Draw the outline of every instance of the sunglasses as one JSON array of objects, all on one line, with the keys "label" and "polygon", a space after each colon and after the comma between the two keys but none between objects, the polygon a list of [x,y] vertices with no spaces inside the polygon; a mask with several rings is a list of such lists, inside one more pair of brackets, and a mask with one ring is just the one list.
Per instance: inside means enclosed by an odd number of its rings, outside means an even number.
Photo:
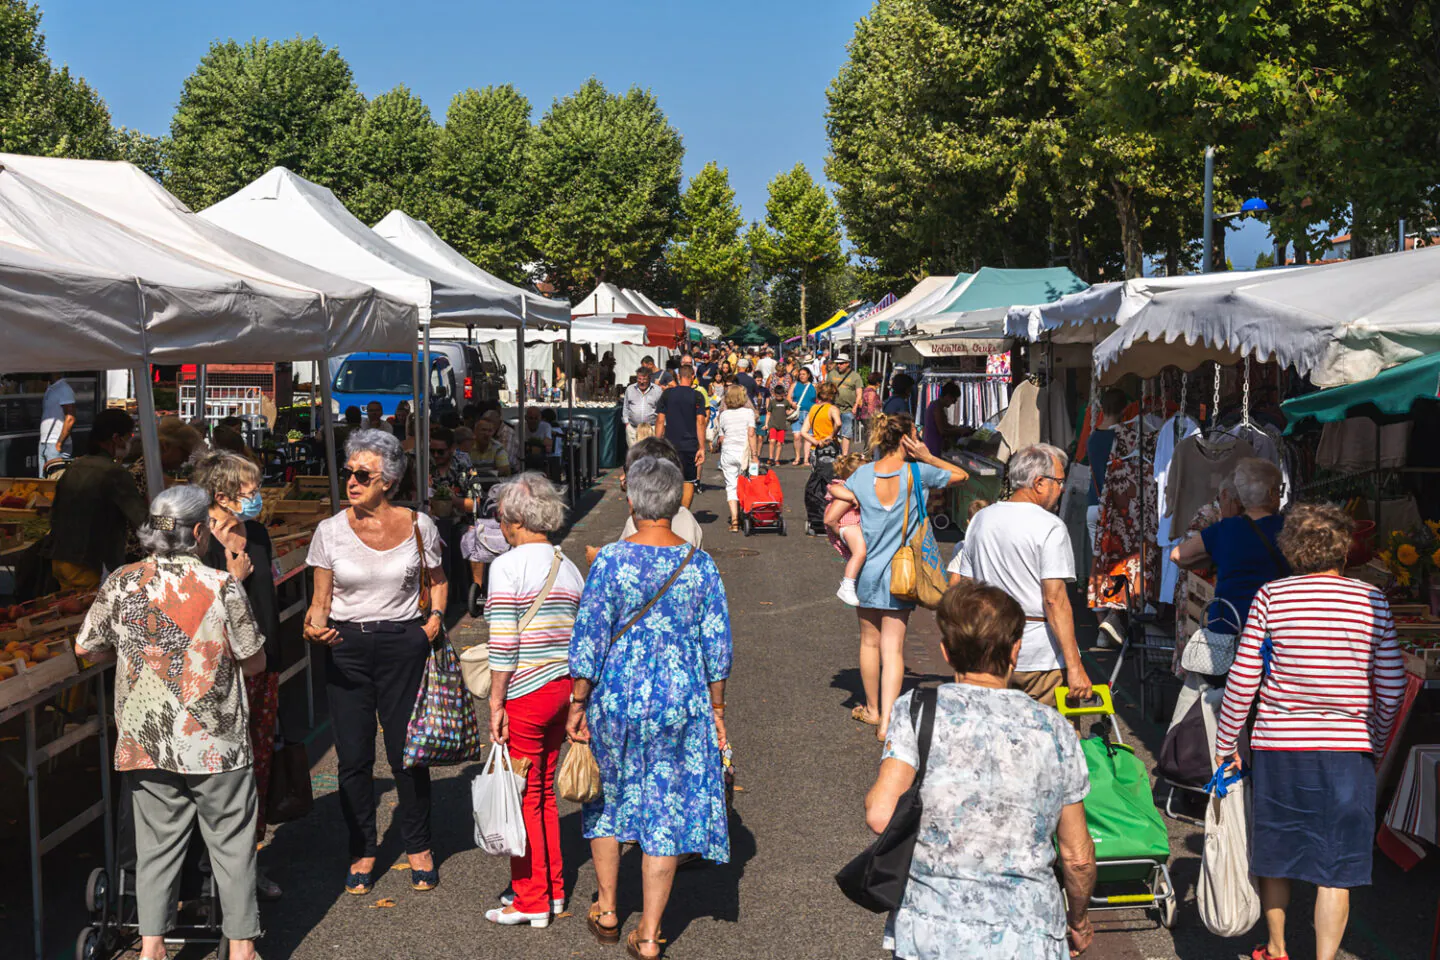
[{"label": "sunglasses", "polygon": [[341,481],[347,483],[352,478],[362,486],[370,486],[375,480],[379,479],[379,475],[368,470],[362,469],[358,470],[346,467],[339,471]]}]

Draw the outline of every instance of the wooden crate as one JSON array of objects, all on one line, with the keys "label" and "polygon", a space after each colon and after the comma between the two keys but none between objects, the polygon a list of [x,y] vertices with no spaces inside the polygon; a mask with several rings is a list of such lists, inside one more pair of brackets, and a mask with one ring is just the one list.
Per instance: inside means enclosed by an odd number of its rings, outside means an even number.
[{"label": "wooden crate", "polygon": [[0,666],[15,671],[14,675],[0,681],[0,709],[40,694],[79,671],[79,665],[73,650],[73,637],[68,636],[44,642],[39,645],[48,654],[47,658],[37,663],[28,663],[19,657],[0,655]]},{"label": "wooden crate", "polygon": [[272,571],[276,580],[294,569],[305,564],[308,553],[308,546],[313,534],[313,530],[307,530],[280,537],[272,537],[272,545],[275,550]]},{"label": "wooden crate", "polygon": [[1407,650],[1403,653],[1407,672],[1427,680],[1440,680],[1440,647],[1422,650]]},{"label": "wooden crate", "polygon": [[1205,610],[1214,596],[1214,588],[1212,584],[1193,572],[1186,580],[1185,595],[1177,606],[1177,615],[1182,635],[1189,636],[1206,624]]}]

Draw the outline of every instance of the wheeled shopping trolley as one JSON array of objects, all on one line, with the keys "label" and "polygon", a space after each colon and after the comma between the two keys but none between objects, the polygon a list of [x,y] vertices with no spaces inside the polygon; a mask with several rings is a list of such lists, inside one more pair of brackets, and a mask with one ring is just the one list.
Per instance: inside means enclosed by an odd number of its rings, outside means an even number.
[{"label": "wheeled shopping trolley", "polygon": [[744,534],[749,537],[756,530],[774,530],[783,536],[787,533],[786,523],[783,515],[784,497],[778,475],[765,467],[760,467],[758,473],[753,476],[743,472],[737,479],[737,492],[741,523]]},{"label": "wheeled shopping trolley", "polygon": [[1115,714],[1109,685],[1095,685],[1091,699],[1072,706],[1067,703],[1067,687],[1056,688],[1057,709],[1068,719],[1091,716],[1108,718],[1108,731],[1080,739],[1090,778],[1090,792],[1084,801],[1087,824],[1096,849],[1097,883],[1089,903],[1092,912],[1140,909],[1157,911],[1159,921],[1165,928],[1173,928],[1178,900],[1168,867],[1170,853],[1168,831],[1154,800],[1148,771],[1130,747],[1124,744]]}]

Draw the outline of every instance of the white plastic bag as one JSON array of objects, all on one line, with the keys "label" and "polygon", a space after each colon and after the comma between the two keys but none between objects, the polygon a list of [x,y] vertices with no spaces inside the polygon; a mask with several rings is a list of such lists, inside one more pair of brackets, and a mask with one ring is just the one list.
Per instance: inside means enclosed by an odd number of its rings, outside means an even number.
[{"label": "white plastic bag", "polygon": [[515,775],[508,748],[505,744],[493,744],[484,769],[472,780],[472,801],[475,824],[475,843],[485,852],[499,856],[524,856],[526,849],[526,831],[519,801],[525,780]]},{"label": "white plastic bag", "polygon": [[1231,780],[1218,773],[1209,786],[1212,795],[1206,809],[1204,849],[1197,889],[1198,908],[1203,924],[1213,934],[1223,937],[1243,936],[1254,927],[1261,915],[1260,901],[1249,866],[1249,802],[1245,781],[1237,777]]}]

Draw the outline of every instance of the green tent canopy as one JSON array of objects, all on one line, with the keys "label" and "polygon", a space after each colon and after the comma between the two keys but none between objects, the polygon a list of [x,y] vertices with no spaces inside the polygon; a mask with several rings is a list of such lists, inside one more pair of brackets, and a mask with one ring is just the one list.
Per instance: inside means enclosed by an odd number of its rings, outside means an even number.
[{"label": "green tent canopy", "polygon": [[1053,302],[1063,296],[1086,289],[1089,285],[1066,267],[1020,269],[983,267],[974,274],[958,276],[946,296],[947,301],[939,313],[959,313],[994,308],[1007,308],[1019,304],[1041,304]]},{"label": "green tent canopy", "polygon": [[729,338],[738,345],[745,346],[778,345],[781,339],[772,330],[752,321],[736,329]]},{"label": "green tent canopy", "polygon": [[1433,353],[1384,370],[1372,379],[1325,389],[1283,402],[1281,408],[1288,421],[1287,433],[1292,432],[1297,425],[1306,419],[1313,418],[1323,423],[1340,421],[1353,416],[1367,416],[1380,422],[1407,418],[1415,401],[1440,399],[1440,353]]}]

